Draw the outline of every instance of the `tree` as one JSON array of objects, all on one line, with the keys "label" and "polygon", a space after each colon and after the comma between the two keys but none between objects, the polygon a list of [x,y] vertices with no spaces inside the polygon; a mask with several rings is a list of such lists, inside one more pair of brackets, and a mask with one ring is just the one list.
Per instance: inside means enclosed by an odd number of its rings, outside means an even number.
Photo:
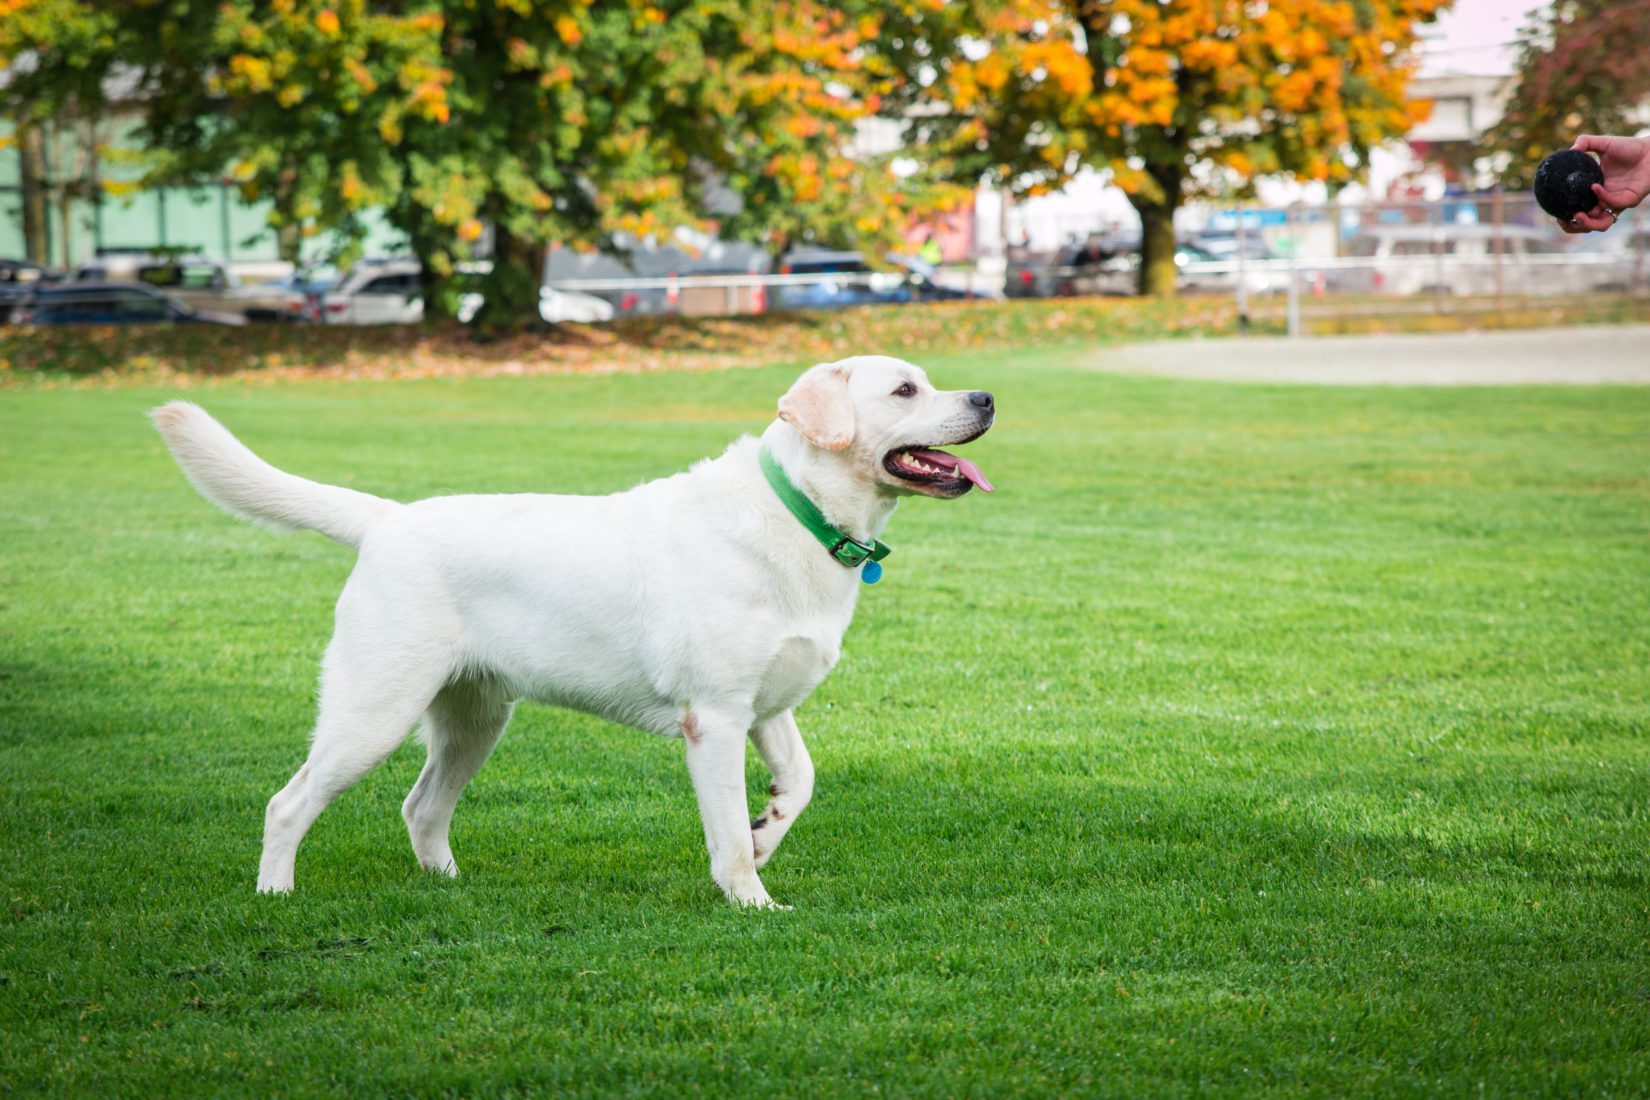
[{"label": "tree", "polygon": [[775,252],[813,235],[852,245],[891,240],[906,222],[916,190],[898,188],[886,160],[850,157],[855,121],[877,108],[863,46],[877,28],[874,16],[847,6],[802,1],[752,6],[733,0],[587,4],[518,0],[506,5],[445,4],[442,51],[451,119],[407,127],[403,142],[408,188],[397,215],[416,238],[441,239],[443,227],[456,227],[460,239],[492,226],[494,264],[486,285],[485,323],[515,324],[535,316],[543,249],[552,242],[575,247],[611,246],[615,236],[664,236],[679,226],[717,227],[726,235],[766,242]]},{"label": "tree", "polygon": [[899,91],[915,111],[912,138],[943,156],[964,178],[975,173],[1022,193],[1057,186],[1085,166],[1109,172],[1142,219],[1142,293],[1174,293],[1174,213],[1187,198],[1243,193],[1257,176],[1280,173],[1337,184],[1356,177],[1374,146],[1407,130],[1425,110],[1405,99],[1417,25],[1433,18],[1449,0],[996,0],[989,2],[902,6],[902,25],[885,32],[899,68],[919,75]]},{"label": "tree", "polygon": [[738,37],[714,48],[702,97],[720,119],[738,120],[696,151],[697,158],[741,202],[737,210],[713,213],[723,233],[737,239],[763,241],[776,259],[794,246],[810,242],[873,251],[895,246],[915,217],[956,207],[973,189],[901,162],[903,150],[878,151],[860,140],[860,125],[883,111],[888,92],[904,78],[877,49],[886,4],[794,4],[746,6],[733,30]]},{"label": "tree", "polygon": [[[361,0],[174,0],[172,4],[154,3],[143,9],[142,40],[126,45],[116,63],[136,66],[142,74],[137,95],[144,112],[144,137],[151,153],[149,182],[165,183],[227,177],[248,200],[268,199],[282,259],[298,262],[302,239],[326,229],[342,229],[347,243],[365,210],[395,203],[406,183],[389,140],[410,118],[441,120],[446,112],[443,73],[437,61],[440,21],[425,11],[373,11]],[[186,4],[190,19],[178,18]]]},{"label": "tree", "polygon": [[21,213],[26,259],[44,266],[50,264],[49,232],[47,221],[47,200],[45,138],[40,124],[24,120],[19,123],[16,135],[19,158],[19,174],[22,205]]},{"label": "tree", "polygon": [[1643,120],[1641,113],[1650,95],[1650,51],[1632,45],[1643,42],[1646,27],[1650,27],[1650,0],[1564,0],[1536,12],[1520,33],[1515,84],[1501,120],[1486,136],[1484,153],[1504,154],[1508,162],[1499,174],[1506,187],[1524,189],[1531,184],[1536,165],[1550,152],[1570,147],[1580,133],[1636,133]]},{"label": "tree", "polygon": [[366,208],[394,200],[402,183],[384,134],[409,114],[440,118],[444,110],[439,68],[430,59],[439,51],[439,22],[426,14],[375,13],[358,0],[146,0],[119,7],[93,0],[12,0],[8,17],[0,22],[0,58],[16,76],[0,92],[0,106],[18,120],[96,120],[116,110],[136,110],[147,151],[145,184],[188,184],[228,178],[250,199],[269,198],[283,258],[296,261],[300,238],[323,228],[346,226]]},{"label": "tree", "polygon": [[900,183],[886,157],[852,157],[855,123],[878,108],[876,87],[890,79],[866,45],[878,32],[877,4],[799,1],[749,6],[735,0],[492,0],[429,0],[409,4],[352,0],[139,0],[118,14],[99,0],[8,0],[13,15],[0,26],[0,60],[25,61],[26,77],[0,90],[0,103],[42,119],[70,109],[83,116],[105,108],[106,77],[126,71],[153,155],[149,183],[229,177],[250,197],[270,198],[283,254],[294,260],[301,236],[328,228],[350,229],[367,208],[380,208],[408,238],[425,266],[427,317],[449,310],[456,297],[445,278],[491,236],[493,266],[484,284],[487,324],[513,324],[535,318],[543,250],[550,242],[590,248],[692,224],[766,242],[776,251],[810,237],[844,245],[892,242],[918,206],[958,192]]},{"label": "tree", "polygon": [[[69,199],[81,192],[84,173],[74,171],[74,165],[54,162],[54,151],[82,152],[82,170],[90,164],[73,131],[75,119],[89,117],[103,107],[108,39],[119,25],[113,12],[86,9],[78,0],[14,0],[0,8],[0,64],[6,68],[6,79],[0,85],[0,109],[12,123],[19,153],[25,247],[31,261],[50,263],[47,210],[51,199],[57,199],[65,260],[68,256]],[[69,142],[53,142],[53,130],[69,133]]]}]

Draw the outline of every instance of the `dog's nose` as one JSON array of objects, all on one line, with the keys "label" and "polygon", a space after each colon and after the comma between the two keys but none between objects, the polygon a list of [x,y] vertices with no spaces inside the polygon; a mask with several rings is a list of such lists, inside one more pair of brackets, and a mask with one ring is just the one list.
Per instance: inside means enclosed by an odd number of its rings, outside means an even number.
[{"label": "dog's nose", "polygon": [[993,410],[994,404],[993,394],[985,391],[974,391],[969,394],[969,400],[971,404],[984,411]]}]

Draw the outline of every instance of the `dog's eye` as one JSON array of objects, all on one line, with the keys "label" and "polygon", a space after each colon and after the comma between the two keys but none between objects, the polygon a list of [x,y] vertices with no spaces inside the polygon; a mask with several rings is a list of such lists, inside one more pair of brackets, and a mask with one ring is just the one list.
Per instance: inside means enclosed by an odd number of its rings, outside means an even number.
[{"label": "dog's eye", "polygon": [[894,391],[894,395],[904,397],[913,397],[916,391],[914,386],[910,382],[905,382],[899,388]]}]

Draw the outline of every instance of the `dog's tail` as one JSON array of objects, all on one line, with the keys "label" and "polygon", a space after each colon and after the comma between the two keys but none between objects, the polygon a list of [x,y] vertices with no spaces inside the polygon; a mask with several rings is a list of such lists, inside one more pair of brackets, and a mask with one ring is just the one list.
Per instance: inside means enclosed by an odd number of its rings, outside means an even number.
[{"label": "dog's tail", "polygon": [[151,411],[150,418],[191,483],[210,501],[235,516],[282,530],[313,529],[344,545],[357,548],[372,523],[403,505],[358,491],[316,483],[284,472],[264,462],[198,405],[176,400]]}]

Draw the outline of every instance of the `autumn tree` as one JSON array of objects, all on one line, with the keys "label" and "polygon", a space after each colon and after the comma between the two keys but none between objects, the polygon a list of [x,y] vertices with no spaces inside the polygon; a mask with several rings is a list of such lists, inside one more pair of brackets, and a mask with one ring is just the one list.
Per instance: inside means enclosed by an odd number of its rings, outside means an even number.
[{"label": "autumn tree", "polygon": [[697,225],[782,248],[809,238],[847,245],[891,242],[917,206],[942,192],[896,180],[887,157],[852,156],[856,122],[879,107],[876,89],[891,78],[867,44],[880,30],[876,5],[803,1],[748,6],[736,0],[620,0],[599,4],[569,0],[432,0],[408,5],[346,0],[137,0],[118,13],[101,0],[8,0],[15,16],[0,27],[0,60],[26,60],[27,78],[0,91],[0,102],[44,118],[73,104],[81,112],[104,108],[105,78],[117,72],[135,74],[128,101],[140,111],[152,154],[150,182],[182,182],[228,176],[251,198],[269,198],[285,254],[294,259],[302,234],[356,225],[366,209],[380,209],[408,238],[425,266],[427,316],[454,304],[445,276],[491,237],[493,267],[484,285],[488,324],[511,324],[536,318],[543,250],[551,242],[587,248]]},{"label": "autumn tree", "polygon": [[1536,11],[1520,32],[1515,85],[1500,122],[1486,135],[1484,152],[1504,154],[1508,162],[1499,177],[1507,187],[1521,189],[1529,187],[1536,165],[1550,152],[1570,147],[1580,133],[1636,133],[1642,123],[1644,106],[1650,101],[1650,51],[1642,48],[1650,21],[1650,0],[1564,0]]},{"label": "autumn tree", "polygon": [[[0,110],[12,126],[10,141],[18,150],[25,249],[31,261],[49,263],[47,210],[50,199],[58,199],[60,215],[66,218],[68,192],[59,178],[59,195],[49,195],[52,155],[58,144],[51,131],[72,128],[75,119],[94,117],[102,106],[107,52],[105,42],[118,23],[112,12],[82,11],[75,1],[16,0],[0,7],[0,64],[7,70],[0,86]],[[35,49],[36,43],[47,44],[46,49]]]},{"label": "autumn tree", "polygon": [[424,15],[371,13],[359,0],[325,3],[310,0],[144,0],[117,6],[92,0],[12,0],[8,17],[0,22],[0,58],[16,75],[0,93],[0,106],[18,120],[97,118],[120,110],[135,111],[147,154],[146,184],[196,183],[204,179],[228,179],[250,200],[269,199],[283,258],[296,261],[302,236],[339,225],[397,194],[401,180],[381,134],[396,120],[412,113],[437,118],[444,109],[438,68],[430,59],[437,53],[439,21]]},{"label": "autumn tree", "polygon": [[913,112],[912,141],[951,162],[955,171],[1024,192],[1056,187],[1085,166],[1109,172],[1140,216],[1142,228],[1141,292],[1174,293],[1174,214],[1187,199],[1243,193],[1258,175],[1281,174],[1338,184],[1356,177],[1373,147],[1408,130],[1423,109],[1405,100],[1417,25],[1432,19],[1449,0],[981,0],[975,3],[907,4],[885,30],[884,46],[902,70],[927,77],[905,82],[898,91]]},{"label": "autumn tree", "polygon": [[764,243],[776,258],[794,246],[809,243],[877,252],[900,244],[902,231],[917,217],[954,208],[971,196],[972,186],[905,162],[904,148],[876,149],[860,141],[862,123],[881,114],[891,102],[886,94],[906,78],[877,47],[885,16],[885,3],[751,5],[743,11],[736,38],[714,50],[702,99],[714,111],[705,129],[714,139],[695,150],[700,160],[741,203],[736,211],[716,213],[716,221],[725,236]]},{"label": "autumn tree", "polygon": [[679,226],[718,228],[725,236],[762,241],[775,251],[812,236],[855,245],[891,240],[908,220],[916,190],[898,187],[885,158],[851,157],[855,122],[878,107],[864,45],[879,29],[874,15],[855,6],[798,1],[750,6],[737,0],[587,4],[518,0],[510,4],[446,4],[442,55],[452,116],[441,125],[408,126],[401,145],[408,167],[407,213],[471,234],[483,220],[493,228],[495,268],[487,289],[487,316],[509,323],[527,317],[535,307],[543,247],[552,242],[579,247],[609,246],[616,235],[664,237]]}]

